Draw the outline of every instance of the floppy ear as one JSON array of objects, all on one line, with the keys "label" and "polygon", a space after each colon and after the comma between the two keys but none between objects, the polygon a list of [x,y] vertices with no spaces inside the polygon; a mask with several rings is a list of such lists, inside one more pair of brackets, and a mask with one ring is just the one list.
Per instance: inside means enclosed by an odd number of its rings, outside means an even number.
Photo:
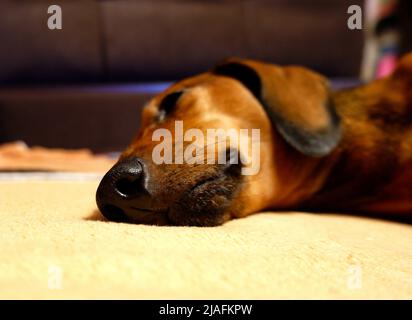
[{"label": "floppy ear", "polygon": [[247,60],[231,59],[217,66],[212,72],[219,75],[229,76],[238,80],[251,91],[256,98],[260,101],[267,113],[272,123],[287,142],[296,149],[307,156],[324,156],[331,152],[340,141],[341,135],[340,121],[329,96],[328,83],[324,77],[314,72],[304,68],[295,66],[283,67]]}]

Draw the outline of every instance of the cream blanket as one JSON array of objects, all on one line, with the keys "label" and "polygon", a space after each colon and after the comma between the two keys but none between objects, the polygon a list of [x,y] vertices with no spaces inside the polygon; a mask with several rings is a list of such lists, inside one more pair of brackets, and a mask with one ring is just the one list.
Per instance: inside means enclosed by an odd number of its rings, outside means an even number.
[{"label": "cream blanket", "polygon": [[98,181],[80,182],[57,181],[39,182],[1,181],[0,186],[0,298],[135,298],[139,299],[158,298],[397,298],[412,298],[412,226],[363,218],[297,213],[263,213],[213,228],[179,227],[161,227],[103,222],[96,210],[94,196]]}]

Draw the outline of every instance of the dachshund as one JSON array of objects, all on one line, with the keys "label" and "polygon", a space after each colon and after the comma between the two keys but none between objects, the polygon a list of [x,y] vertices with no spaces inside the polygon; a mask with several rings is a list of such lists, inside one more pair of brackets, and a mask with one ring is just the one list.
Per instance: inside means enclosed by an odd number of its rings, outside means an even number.
[{"label": "dachshund", "polygon": [[[369,215],[399,217],[411,216],[412,210],[412,52],[402,58],[391,75],[356,87],[332,91],[325,77],[311,70],[297,66],[279,66],[251,60],[228,59],[209,71],[176,83],[148,103],[143,110],[140,130],[114,166],[102,179],[95,195],[98,207],[107,220],[162,225],[217,226],[231,219],[244,217],[266,209],[292,211],[359,213]],[[157,129],[162,128],[174,133],[176,121],[183,121],[185,128],[196,128],[203,132],[211,128],[230,129],[259,129],[260,163],[259,172],[253,175],[243,175],[240,170],[246,165],[241,161],[225,163],[155,163],[152,158],[154,149],[160,142],[153,137]],[[184,148],[176,148],[174,158],[184,152]],[[233,154],[233,149],[214,152]],[[248,137],[245,144],[253,144],[252,138]],[[175,139],[173,143],[188,144]]]}]

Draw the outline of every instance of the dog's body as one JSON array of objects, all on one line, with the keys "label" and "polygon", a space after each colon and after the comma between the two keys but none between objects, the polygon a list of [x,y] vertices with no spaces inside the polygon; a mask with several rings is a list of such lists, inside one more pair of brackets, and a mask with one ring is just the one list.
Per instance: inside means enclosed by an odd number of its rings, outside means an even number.
[{"label": "dog's body", "polygon": [[[334,92],[329,91],[326,79],[316,73],[300,67],[279,67],[253,61],[231,60],[220,65],[212,71],[177,83],[153,100],[144,110],[141,130],[127,150],[123,153],[119,162],[103,179],[97,194],[97,202],[104,215],[110,219],[147,223],[195,225],[216,225],[236,217],[241,217],[266,209],[296,209],[316,211],[338,211],[393,215],[412,215],[412,54],[404,57],[393,74],[388,77],[357,88]],[[155,129],[161,127],[173,130],[174,120],[183,120],[186,127],[204,130],[208,128],[257,128],[261,130],[260,143],[261,155],[260,172],[254,176],[241,176],[237,167],[206,164],[155,165],[151,160],[151,153],[155,144],[152,138]],[[124,192],[118,188],[118,181],[125,178],[130,182]]]},{"label": "dog's body", "polygon": [[319,161],[331,162],[332,166],[321,164],[328,171],[327,179],[322,183],[322,187],[305,202],[306,207],[319,210],[333,210],[396,215],[412,214],[412,55],[408,55],[393,75],[389,77],[358,88],[338,92],[333,95],[334,104],[339,115],[342,120],[343,130],[343,137],[337,148],[329,155]]}]

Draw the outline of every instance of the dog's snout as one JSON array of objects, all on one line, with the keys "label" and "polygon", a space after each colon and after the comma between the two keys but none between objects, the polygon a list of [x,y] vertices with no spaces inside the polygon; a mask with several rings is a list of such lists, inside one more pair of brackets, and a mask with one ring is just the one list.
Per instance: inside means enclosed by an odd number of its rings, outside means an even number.
[{"label": "dog's snout", "polygon": [[125,161],[120,162],[119,164],[112,168],[110,173],[112,182],[114,186],[114,191],[119,195],[123,197],[128,198],[138,195],[147,191],[144,186],[145,183],[144,178],[145,174],[143,171],[143,167],[141,161],[137,158],[132,158]]},{"label": "dog's snout", "polygon": [[103,178],[97,190],[96,197],[96,201],[99,208],[102,213],[107,219],[115,221],[124,221],[128,218],[130,210],[133,209],[133,204],[137,201],[141,203],[148,202],[150,197],[146,187],[146,183],[148,179],[148,174],[145,170],[142,159],[135,157],[131,157],[120,161],[109,170]]}]

